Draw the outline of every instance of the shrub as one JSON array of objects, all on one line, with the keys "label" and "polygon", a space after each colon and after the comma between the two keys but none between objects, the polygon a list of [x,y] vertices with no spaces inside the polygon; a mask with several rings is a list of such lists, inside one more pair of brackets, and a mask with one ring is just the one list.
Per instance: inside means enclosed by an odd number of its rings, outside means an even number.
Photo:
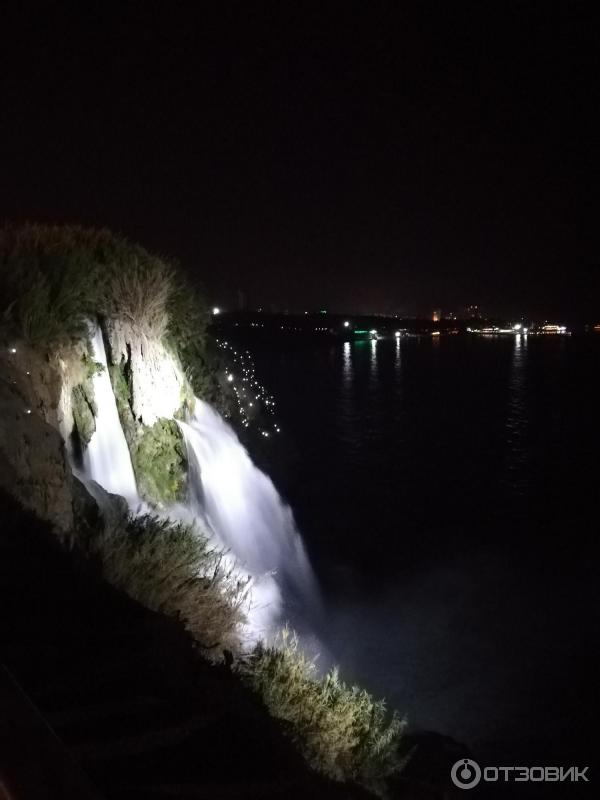
[{"label": "shrub", "polygon": [[180,619],[186,628],[207,653],[228,649],[236,653],[240,646],[240,636],[246,620],[245,609],[247,605],[248,579],[240,577],[234,568],[227,565],[224,553],[212,546],[208,538],[194,527],[147,515],[138,517],[121,517],[117,522],[107,526],[93,537],[90,548],[100,561],[103,574],[108,581],[148,608]]},{"label": "shrub", "polygon": [[0,293],[2,300],[0,319],[5,334],[21,336],[30,344],[50,348],[65,345],[87,336],[86,318],[102,315],[120,317],[128,320],[143,333],[160,338],[165,334],[169,323],[169,306],[175,308],[171,295],[175,295],[175,270],[170,263],[149,253],[143,248],[105,230],[88,229],[77,226],[24,225],[20,227],[7,226],[0,230]]},{"label": "shrub", "polygon": [[2,315],[2,326],[5,331],[21,336],[34,347],[44,346],[53,347],[69,344],[87,336],[86,316],[95,305],[94,276],[86,273],[86,259],[79,247],[64,248],[55,229],[49,229],[46,237],[38,226],[27,226],[20,229],[5,229],[0,232],[0,285],[3,302]]},{"label": "shrub", "polygon": [[395,714],[387,716],[384,700],[375,701],[369,693],[355,686],[348,686],[340,678],[336,667],[322,677],[318,675],[314,661],[309,660],[299,647],[297,638],[286,629],[280,633],[273,646],[260,645],[242,662],[240,668],[244,681],[261,695],[271,714],[284,722],[290,735],[312,767],[336,780],[353,780],[381,793],[386,778],[399,771],[404,763],[399,751],[399,744],[405,723]]},{"label": "shrub", "polygon": [[120,269],[110,276],[110,280],[105,285],[105,293],[100,310],[105,314],[127,320],[143,335],[160,339],[166,333],[169,322],[168,304],[173,284],[173,269],[163,261],[144,253],[136,254],[130,257],[124,269]]}]

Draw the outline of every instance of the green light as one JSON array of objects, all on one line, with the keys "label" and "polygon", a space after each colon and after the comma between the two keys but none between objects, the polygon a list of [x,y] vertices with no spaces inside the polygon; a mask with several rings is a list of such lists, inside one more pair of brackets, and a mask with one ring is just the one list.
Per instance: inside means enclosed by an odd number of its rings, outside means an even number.
[{"label": "green light", "polygon": [[367,330],[362,330],[356,329],[355,331],[354,329],[354,334],[366,334],[371,332]]},{"label": "green light", "polygon": [[327,312],[327,311],[322,309],[319,313],[324,314],[328,313]]}]

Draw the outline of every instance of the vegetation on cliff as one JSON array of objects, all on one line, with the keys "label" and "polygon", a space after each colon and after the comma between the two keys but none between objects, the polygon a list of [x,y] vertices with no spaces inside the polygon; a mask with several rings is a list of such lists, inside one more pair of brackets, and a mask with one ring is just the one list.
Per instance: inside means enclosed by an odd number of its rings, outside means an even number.
[{"label": "vegetation on cliff", "polygon": [[97,230],[74,226],[27,225],[0,228],[0,335],[5,341],[16,338],[47,352],[65,349],[89,336],[88,320],[100,317],[126,320],[142,336],[164,341],[179,359],[195,393],[222,408],[234,408],[232,391],[215,379],[220,367],[218,352],[207,335],[208,309],[201,294],[174,262],[150,253],[142,247],[105,229]]},{"label": "vegetation on cliff", "polygon": [[220,657],[223,649],[240,652],[242,628],[246,621],[245,611],[248,601],[248,580],[241,577],[228,563],[225,553],[214,546],[197,527],[162,519],[148,515],[133,517],[126,513],[116,515],[116,519],[97,530],[93,536],[88,538],[88,551],[99,561],[103,575],[111,583],[148,608],[179,619],[205,652]]},{"label": "vegetation on cliff", "polygon": [[[178,291],[176,273],[173,265],[149,253],[145,249],[107,231],[70,226],[25,225],[20,227],[7,226],[0,231],[0,282],[5,303],[2,320],[4,329],[33,345],[47,348],[67,345],[87,335],[86,319],[100,315],[121,317],[130,321],[144,334],[161,337],[169,327],[169,304]],[[195,310],[194,325],[202,323],[203,313]]]},{"label": "vegetation on cliff", "polygon": [[184,499],[187,477],[187,460],[183,438],[176,421],[167,419],[159,419],[152,427],[143,427],[132,451],[132,459],[140,495],[148,498],[165,507]]},{"label": "vegetation on cliff", "polygon": [[[69,374],[69,401],[71,421],[66,421],[62,432],[71,436],[76,454],[83,452],[95,429],[95,406],[90,355],[90,320],[103,322],[111,380],[142,497],[161,508],[183,498],[186,469],[185,449],[177,425],[161,416],[184,416],[198,394],[230,417],[237,407],[232,390],[215,376],[227,371],[206,331],[209,312],[201,295],[173,262],[159,257],[109,231],[70,226],[23,225],[3,227],[0,232],[0,340],[24,343],[48,360],[48,369],[60,375],[59,385],[66,368]],[[139,387],[156,363],[164,363],[163,353],[168,353],[179,386],[171,409],[140,415],[139,402],[153,405],[161,393],[154,387]],[[159,353],[153,363],[147,352]],[[62,402],[58,396],[51,400],[56,407]],[[120,349],[112,350],[116,335]],[[163,390],[162,375],[155,375]]]},{"label": "vegetation on cliff", "polygon": [[236,656],[236,670],[244,683],[259,694],[271,714],[282,722],[285,730],[313,769],[336,780],[356,782],[384,796],[386,780],[401,770],[406,759],[400,750],[404,724],[396,714],[387,714],[384,701],[375,700],[365,689],[344,684],[335,668],[320,676],[314,662],[305,656],[295,635],[284,629],[271,645],[259,644],[249,653],[244,653],[244,628],[251,599],[251,584],[227,557],[196,527],[147,515],[135,517],[118,510],[110,522],[86,537],[86,550],[99,562],[102,573],[107,580],[150,609],[178,618],[194,638],[206,657],[220,659],[225,650]]},{"label": "vegetation on cliff", "polygon": [[[184,499],[187,467],[185,447],[177,421],[199,396],[233,419],[239,401],[226,379],[227,367],[207,333],[208,314],[204,304],[174,265],[111,233],[80,228],[30,225],[0,229],[0,340],[18,342],[49,370],[47,400],[38,401],[38,409],[64,406],[73,428],[58,423],[58,414],[32,414],[28,404],[20,410],[19,425],[6,439],[14,453],[22,447],[34,425],[57,428],[85,448],[95,429],[94,373],[99,367],[91,358],[89,320],[100,321],[107,351],[108,369],[122,426],[130,450],[140,496],[162,509]],[[130,517],[124,500],[100,514],[80,483],[62,493],[75,514],[72,541],[100,564],[104,578],[150,609],[179,619],[205,654],[219,659],[226,650],[236,655],[240,678],[258,693],[273,716],[278,718],[312,767],[334,779],[355,781],[381,793],[387,777],[402,768],[399,751],[403,724],[365,691],[345,684],[334,669],[320,677],[313,662],[304,657],[296,639],[285,632],[273,646],[260,645],[250,653],[244,653],[244,628],[252,590],[247,575],[198,528],[152,516]],[[53,512],[43,493],[52,480],[66,481],[53,464],[58,463],[69,473],[60,440],[40,465],[30,453],[15,466],[8,487],[23,486],[23,472],[36,472],[28,506],[51,519]],[[21,397],[14,399],[17,381],[7,383],[7,403],[24,406]],[[160,392],[168,385],[171,410],[160,412]],[[32,398],[40,388],[23,365]]]},{"label": "vegetation on cliff", "polygon": [[313,768],[337,780],[353,780],[378,793],[384,792],[386,779],[401,769],[405,760],[400,753],[400,741],[405,723],[394,713],[388,716],[383,700],[376,701],[367,691],[356,686],[349,686],[342,681],[336,667],[319,676],[315,663],[304,654],[295,635],[285,628],[271,646],[259,644],[246,660],[241,662],[240,671],[245,682],[260,694],[272,715],[284,722],[289,734]]}]

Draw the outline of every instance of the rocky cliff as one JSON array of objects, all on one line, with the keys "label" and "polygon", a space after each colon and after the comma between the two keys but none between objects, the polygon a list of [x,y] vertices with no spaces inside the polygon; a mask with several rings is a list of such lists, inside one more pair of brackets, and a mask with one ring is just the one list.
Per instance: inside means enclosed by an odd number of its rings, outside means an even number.
[{"label": "rocky cliff", "polygon": [[0,485],[21,501],[24,506],[51,523],[63,535],[73,527],[72,492],[72,476],[60,427],[66,423],[65,408],[60,402],[61,394],[58,372],[51,369],[23,350],[12,347],[9,353],[10,358],[3,356],[1,363],[0,392]]}]

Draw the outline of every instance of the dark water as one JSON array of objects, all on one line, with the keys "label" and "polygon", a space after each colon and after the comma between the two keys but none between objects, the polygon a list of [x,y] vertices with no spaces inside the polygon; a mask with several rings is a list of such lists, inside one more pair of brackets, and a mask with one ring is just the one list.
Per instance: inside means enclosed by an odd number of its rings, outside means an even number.
[{"label": "dark water", "polygon": [[480,339],[450,336],[441,340],[415,339],[265,349],[251,345],[259,371],[277,398],[281,438],[272,457],[271,473],[293,507],[326,598],[322,636],[347,677],[361,681],[409,717],[412,726],[438,731],[464,742],[490,764],[587,764],[596,754],[598,663],[598,498],[600,341],[590,338]]}]

